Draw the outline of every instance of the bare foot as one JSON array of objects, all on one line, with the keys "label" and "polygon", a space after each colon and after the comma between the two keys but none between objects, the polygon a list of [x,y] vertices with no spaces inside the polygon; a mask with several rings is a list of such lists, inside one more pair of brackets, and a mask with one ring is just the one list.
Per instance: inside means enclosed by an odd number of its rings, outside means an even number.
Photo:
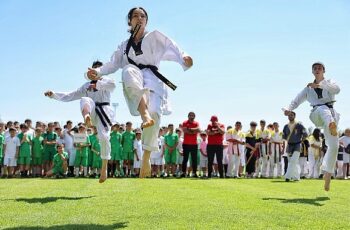
[{"label": "bare foot", "polygon": [[337,136],[338,135],[337,130],[337,126],[335,122],[331,122],[329,125],[329,129],[332,136]]},{"label": "bare foot", "polygon": [[141,170],[140,174],[140,178],[144,178],[151,177],[151,167],[142,167]]},{"label": "bare foot", "polygon": [[102,183],[106,181],[107,177],[107,171],[105,170],[101,170],[101,174],[99,179],[99,183]]},{"label": "bare foot", "polygon": [[325,182],[324,185],[324,189],[325,191],[329,191],[330,190],[331,174],[332,173],[325,172],[323,178]]},{"label": "bare foot", "polygon": [[101,174],[99,179],[99,183],[102,183],[106,181],[107,177],[107,170],[108,160],[106,159],[102,159],[102,163]]},{"label": "bare foot", "polygon": [[144,122],[143,121],[142,128],[146,128],[150,127],[154,125],[154,121],[155,120],[152,119],[148,120]]},{"label": "bare foot", "polygon": [[150,162],[150,151],[145,150],[143,155],[142,162],[142,166],[140,172],[140,178],[144,178],[151,177],[151,166],[149,160]]},{"label": "bare foot", "polygon": [[85,124],[89,127],[92,127],[93,125],[92,124],[91,117],[88,113],[87,116],[86,114],[84,120]]}]

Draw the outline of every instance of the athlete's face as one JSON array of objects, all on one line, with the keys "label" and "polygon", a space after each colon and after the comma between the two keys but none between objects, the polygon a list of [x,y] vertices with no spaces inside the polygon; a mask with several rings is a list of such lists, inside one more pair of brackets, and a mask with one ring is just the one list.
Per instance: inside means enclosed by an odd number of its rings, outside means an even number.
[{"label": "athlete's face", "polygon": [[135,9],[132,13],[130,21],[130,25],[133,29],[138,23],[141,27],[141,29],[143,29],[145,28],[147,23],[147,19],[148,19],[145,13],[142,9]]},{"label": "athlete's face", "polygon": [[325,72],[323,66],[321,65],[314,65],[312,70],[312,74],[313,73],[315,77],[319,77],[323,76],[324,72]]}]

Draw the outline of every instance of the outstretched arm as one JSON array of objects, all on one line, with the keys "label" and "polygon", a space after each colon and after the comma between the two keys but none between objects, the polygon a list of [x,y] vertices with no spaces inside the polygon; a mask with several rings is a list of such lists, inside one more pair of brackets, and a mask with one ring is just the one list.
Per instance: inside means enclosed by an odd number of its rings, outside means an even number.
[{"label": "outstretched arm", "polygon": [[159,43],[157,48],[159,52],[159,61],[163,60],[170,61],[174,61],[182,65],[183,69],[186,70],[190,68],[193,64],[193,61],[191,57],[179,48],[179,47],[173,40],[169,38],[165,35],[158,31],[153,31],[156,35],[157,40]]},{"label": "outstretched arm", "polygon": [[308,88],[306,86],[295,98],[286,109],[283,110],[285,115],[288,115],[290,111],[293,111],[295,109],[307,99],[307,92]]},{"label": "outstretched arm", "polygon": [[88,68],[87,75],[87,77],[91,80],[97,80],[97,78],[102,76],[110,74],[115,72],[120,68],[122,67],[123,51],[125,48],[125,43],[122,43],[113,54],[111,57],[109,62],[105,63],[100,67],[94,69],[92,68]]},{"label": "outstretched arm", "polygon": [[82,87],[74,91],[70,92],[55,92],[50,90],[45,92],[44,95],[50,98],[60,101],[67,102],[81,99],[85,94],[83,93],[87,90],[83,87],[86,85],[83,85]]}]

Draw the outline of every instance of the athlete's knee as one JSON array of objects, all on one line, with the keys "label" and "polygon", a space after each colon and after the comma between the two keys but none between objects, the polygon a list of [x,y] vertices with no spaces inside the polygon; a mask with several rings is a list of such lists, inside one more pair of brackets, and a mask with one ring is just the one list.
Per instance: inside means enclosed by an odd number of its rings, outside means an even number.
[{"label": "athlete's knee", "polygon": [[82,97],[80,101],[80,106],[82,111],[85,110],[91,111],[92,107],[91,105],[94,104],[93,100],[91,98],[87,97]]},{"label": "athlete's knee", "polygon": [[122,73],[122,79],[123,81],[127,79],[125,78],[129,78],[132,77],[130,78],[139,77],[141,74],[141,72],[136,66],[132,65],[127,65],[123,68]]}]

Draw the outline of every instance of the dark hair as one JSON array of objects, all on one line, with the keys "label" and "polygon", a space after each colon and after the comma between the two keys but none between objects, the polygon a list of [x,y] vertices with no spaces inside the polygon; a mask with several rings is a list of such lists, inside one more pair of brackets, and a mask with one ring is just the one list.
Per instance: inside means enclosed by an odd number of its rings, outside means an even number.
[{"label": "dark hair", "polygon": [[[133,12],[138,9],[142,10],[145,14],[146,16],[146,24],[148,21],[148,15],[145,9],[141,7],[135,7],[131,9],[130,9],[127,15],[127,18],[128,26],[131,26],[131,21]],[[130,30],[129,32],[131,32]]]},{"label": "dark hair", "polygon": [[25,123],[30,122],[31,124],[32,120],[30,119],[25,119],[24,123],[25,121]]},{"label": "dark hair", "polygon": [[69,119],[66,123],[66,125],[74,123],[70,120]]},{"label": "dark hair", "polygon": [[313,70],[314,66],[318,65],[322,66],[324,72],[325,70],[325,65],[324,64],[320,62],[317,62],[312,64],[312,68]]},{"label": "dark hair", "polygon": [[27,129],[28,127],[25,123],[21,123],[23,124],[20,124],[20,129],[24,129],[23,128]]},{"label": "dark hair", "polygon": [[172,124],[168,124],[168,128],[172,126],[173,127],[175,126],[171,123]]},{"label": "dark hair", "polygon": [[188,113],[188,117],[190,114],[194,114],[192,115],[196,116],[194,112],[192,112],[192,111]]},{"label": "dark hair", "polygon": [[103,64],[101,61],[97,60],[93,62],[92,67],[93,68],[97,68],[102,66]]},{"label": "dark hair", "polygon": [[316,128],[315,128],[312,135],[313,135],[316,140],[319,141],[320,141],[320,136],[321,132],[320,129]]},{"label": "dark hair", "polygon": [[294,111],[290,111],[290,113],[294,115],[295,117],[296,115],[296,113]]},{"label": "dark hair", "polygon": [[257,123],[253,121],[251,123],[250,121],[250,126],[252,126],[256,127],[257,125]]},{"label": "dark hair", "polygon": [[59,143],[56,145],[56,149],[58,149],[60,147],[64,148],[64,144],[63,143]]}]

